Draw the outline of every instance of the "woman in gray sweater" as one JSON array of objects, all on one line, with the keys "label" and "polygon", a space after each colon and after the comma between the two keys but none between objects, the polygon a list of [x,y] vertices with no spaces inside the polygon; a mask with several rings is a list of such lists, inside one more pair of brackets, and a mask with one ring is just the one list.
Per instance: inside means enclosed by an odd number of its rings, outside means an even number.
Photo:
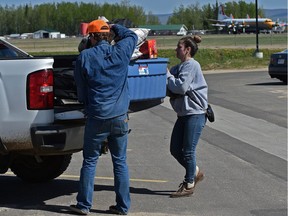
[{"label": "woman in gray sweater", "polygon": [[197,36],[188,36],[180,39],[177,45],[176,52],[177,58],[180,58],[181,63],[171,68],[170,72],[167,70],[167,90],[170,94],[170,102],[178,117],[172,132],[170,146],[170,151],[173,157],[184,167],[186,172],[183,181],[180,185],[178,190],[170,195],[171,198],[183,197],[192,195],[194,191],[196,183],[200,181],[205,177],[196,164],[196,148],[202,131],[206,123],[206,111],[208,104],[207,97],[208,87],[202,72],[200,64],[193,58],[198,49],[197,43],[201,43],[201,37]]}]

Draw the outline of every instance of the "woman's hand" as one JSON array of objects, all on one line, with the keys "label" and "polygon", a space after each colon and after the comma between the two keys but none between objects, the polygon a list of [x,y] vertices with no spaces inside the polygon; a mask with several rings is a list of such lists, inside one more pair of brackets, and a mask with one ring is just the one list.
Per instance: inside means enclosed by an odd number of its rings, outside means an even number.
[{"label": "woman's hand", "polygon": [[167,69],[166,73],[167,75],[167,80],[172,77],[174,77],[170,72],[168,68]]}]

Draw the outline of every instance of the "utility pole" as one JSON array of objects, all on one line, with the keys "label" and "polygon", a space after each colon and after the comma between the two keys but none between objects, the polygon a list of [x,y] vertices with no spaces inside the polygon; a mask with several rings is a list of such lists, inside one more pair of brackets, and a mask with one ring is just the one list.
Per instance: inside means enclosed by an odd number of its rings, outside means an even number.
[{"label": "utility pole", "polygon": [[258,36],[259,32],[258,21],[258,0],[255,0],[256,16],[256,48],[255,53],[254,53],[256,58],[263,58],[263,52],[259,52],[259,43]]},{"label": "utility pole", "polygon": [[258,29],[258,0],[255,0],[256,14],[256,53],[259,52],[259,47],[258,32],[259,32]]}]

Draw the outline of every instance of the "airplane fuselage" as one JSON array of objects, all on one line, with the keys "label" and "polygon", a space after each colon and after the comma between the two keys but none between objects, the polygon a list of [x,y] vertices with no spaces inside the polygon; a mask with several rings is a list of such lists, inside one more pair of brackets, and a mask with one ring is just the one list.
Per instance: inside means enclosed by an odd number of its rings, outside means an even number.
[{"label": "airplane fuselage", "polygon": [[[218,9],[218,15],[217,20],[210,20],[217,23],[211,25],[218,27],[222,29],[228,29],[228,32],[238,33],[239,32],[256,32],[256,18],[250,18],[248,14],[246,18],[234,18],[232,14],[231,14],[229,18],[224,12],[224,6],[220,5]],[[273,29],[276,25],[275,21],[274,23],[270,18],[258,18],[258,29],[259,31],[263,30],[267,30],[269,31]]]},{"label": "airplane fuselage", "polygon": [[[237,25],[239,25],[244,28],[256,28],[256,18],[243,19],[239,18],[237,19],[233,19],[229,18],[231,19],[225,19],[221,20],[221,23],[225,23],[227,26],[232,24]],[[258,29],[261,30],[270,30],[275,26],[275,22],[268,18],[258,18]]]}]

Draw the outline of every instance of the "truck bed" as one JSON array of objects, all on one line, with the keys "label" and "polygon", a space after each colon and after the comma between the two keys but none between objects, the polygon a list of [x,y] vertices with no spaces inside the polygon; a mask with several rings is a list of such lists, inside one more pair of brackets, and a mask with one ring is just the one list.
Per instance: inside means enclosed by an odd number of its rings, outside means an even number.
[{"label": "truck bed", "polygon": [[[158,58],[154,59],[140,59],[130,62],[128,73],[129,92],[131,101],[129,108],[130,112],[136,112],[156,106],[162,103],[166,95],[166,70],[168,62],[168,59],[164,58]],[[76,86],[74,81],[73,72],[77,55],[60,55],[56,56],[52,56],[54,60],[53,68],[54,72],[55,113],[68,112],[68,111],[79,110],[84,107],[77,101],[77,95]]]}]

